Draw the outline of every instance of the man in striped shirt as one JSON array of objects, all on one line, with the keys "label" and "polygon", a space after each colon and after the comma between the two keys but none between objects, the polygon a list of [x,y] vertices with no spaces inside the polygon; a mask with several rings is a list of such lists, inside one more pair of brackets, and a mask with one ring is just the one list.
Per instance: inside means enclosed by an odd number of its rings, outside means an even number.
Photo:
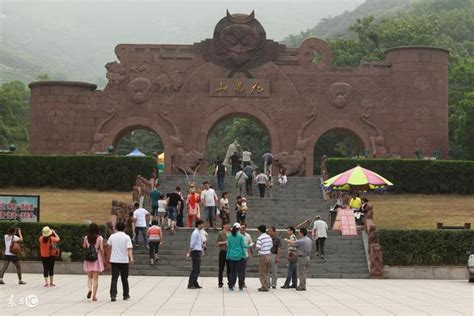
[{"label": "man in striped shirt", "polygon": [[265,292],[269,291],[270,284],[269,283],[269,276],[271,261],[271,249],[273,245],[272,239],[266,232],[266,226],[261,224],[258,228],[260,234],[258,238],[257,237],[256,247],[259,257],[259,276],[261,284],[261,288],[258,289],[259,292]]}]

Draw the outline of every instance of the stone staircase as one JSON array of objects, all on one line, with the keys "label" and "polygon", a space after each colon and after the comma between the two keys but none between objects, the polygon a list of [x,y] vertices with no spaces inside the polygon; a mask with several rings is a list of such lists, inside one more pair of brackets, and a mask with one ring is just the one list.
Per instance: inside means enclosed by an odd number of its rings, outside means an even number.
[{"label": "stone staircase", "polygon": [[[308,218],[319,214],[326,219],[329,215],[328,211],[329,205],[322,197],[322,193],[319,184],[319,178],[315,177],[291,177],[289,182],[286,187],[282,188],[275,184],[271,193],[272,197],[259,198],[257,185],[254,184],[253,191],[253,196],[248,196],[243,194],[247,199],[249,210],[247,214],[246,222],[250,228],[255,228],[262,224],[269,226],[273,225],[277,228],[285,228],[291,225],[295,225],[303,221]],[[180,186],[185,197],[188,191],[186,176],[163,176],[160,180],[161,185],[160,192],[165,193],[174,192],[175,186]],[[236,187],[234,178],[230,176],[226,177],[224,190],[229,192],[229,205],[231,209],[231,222],[236,221],[234,209],[236,196],[239,196],[239,191]],[[217,182],[215,177],[196,176],[196,184],[199,185],[206,180],[214,187],[219,198],[221,193],[217,188]],[[146,208],[149,202],[145,200],[145,206]]]},{"label": "stone staircase", "polygon": [[[283,189],[276,184],[272,191],[272,197],[266,197],[262,200],[258,195],[258,189],[254,185],[254,196],[247,197],[249,209],[247,216],[247,223],[249,227],[249,232],[255,242],[258,235],[256,227],[261,224],[277,227],[279,238],[286,238],[286,228],[291,225],[295,225],[318,214],[328,222],[330,203],[323,200],[319,177],[291,177],[287,186]],[[370,278],[361,233],[356,236],[341,236],[339,231],[330,231],[326,244],[326,258],[323,260],[313,254],[307,277],[318,278]],[[152,268],[149,264],[148,250],[141,246],[134,249],[136,264],[131,266],[130,274],[138,275],[188,276],[191,268],[191,260],[185,256],[189,246],[189,241],[192,229],[180,228],[173,236],[165,230],[164,243],[160,248],[160,260]],[[208,230],[208,245],[206,253],[202,258],[201,276],[217,276],[218,268],[218,248],[215,244],[218,231]],[[183,176],[162,176],[161,181],[161,191],[165,193],[172,192],[176,186],[181,186],[183,193],[187,193],[187,179]],[[229,192],[229,198],[231,209],[238,194],[233,177],[226,177],[225,190]],[[251,257],[248,262],[247,277],[258,277],[258,257]],[[196,176],[195,182],[199,184],[206,180],[216,188],[216,181],[215,177]],[[279,267],[280,278],[286,276],[286,259],[283,254]],[[286,253],[286,243],[282,240],[283,245],[282,254]],[[235,220],[235,216],[233,212],[230,219]],[[149,201],[145,200],[145,208]],[[315,248],[313,244],[313,253]]]}]

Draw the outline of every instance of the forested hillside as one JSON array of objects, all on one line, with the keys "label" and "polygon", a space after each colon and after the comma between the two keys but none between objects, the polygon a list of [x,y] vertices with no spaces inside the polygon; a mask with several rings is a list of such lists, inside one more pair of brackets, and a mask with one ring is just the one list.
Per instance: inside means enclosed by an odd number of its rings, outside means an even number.
[{"label": "forested hillside", "polygon": [[380,17],[389,16],[410,8],[413,3],[419,2],[422,0],[366,0],[366,1],[353,10],[351,11],[346,11],[342,14],[334,17],[325,18],[314,27],[310,28],[295,35],[290,35],[281,42],[291,47],[298,47],[301,42],[306,38],[311,37],[316,37],[325,39],[350,38],[354,35],[349,32],[349,29],[357,20],[367,16]]},{"label": "forested hillside", "polygon": [[280,40],[291,33],[316,23],[323,17],[354,8],[357,0],[278,1],[271,5],[265,0],[243,1],[224,0],[216,1],[168,1],[160,0],[134,1],[26,0],[3,0],[0,6],[0,28],[1,32],[0,59],[0,83],[21,79],[26,84],[35,80],[38,73],[47,72],[52,79],[63,79],[95,83],[101,88],[105,86],[105,63],[115,60],[114,47],[120,43],[143,43],[190,44],[211,37],[215,24],[224,16],[227,8],[232,13],[249,13],[254,9],[257,18],[264,26],[269,38]]},{"label": "forested hillside", "polygon": [[[351,12],[324,21],[314,28],[297,36],[287,37],[286,43],[297,45],[308,36],[318,33],[320,37],[331,34],[327,40],[333,48],[335,65],[344,66],[356,66],[363,62],[383,59],[385,50],[392,47],[408,45],[426,45],[446,48],[450,50],[449,122],[450,130],[450,157],[456,159],[467,159],[474,160],[474,8],[474,0],[421,0],[417,1],[403,0],[369,0]],[[22,150],[26,153],[28,112],[27,104],[28,90],[19,82],[2,85],[0,92],[0,147],[4,148],[10,143],[25,144]],[[234,124],[240,124],[241,129],[250,133],[258,133],[250,121],[233,120],[220,127],[212,137],[222,137],[222,131],[235,131]],[[221,141],[210,138],[208,155],[215,159],[221,155],[223,145]],[[333,155],[345,156],[349,153],[344,140],[339,139],[336,144],[331,143]],[[241,139],[264,139],[265,135],[244,134]],[[350,21],[356,19],[345,27],[337,21]],[[27,65],[35,68],[36,62],[31,60]],[[364,17],[363,12],[369,14]],[[125,152],[127,148],[120,148]],[[242,147],[247,145],[241,142]]]}]

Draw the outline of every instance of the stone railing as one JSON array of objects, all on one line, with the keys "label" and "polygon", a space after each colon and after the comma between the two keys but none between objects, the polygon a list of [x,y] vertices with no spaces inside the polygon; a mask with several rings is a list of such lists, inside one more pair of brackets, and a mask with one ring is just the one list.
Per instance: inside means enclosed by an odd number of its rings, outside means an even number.
[{"label": "stone railing", "polygon": [[365,217],[364,229],[367,234],[368,238],[368,250],[370,269],[370,274],[372,278],[383,278],[383,267],[384,269],[383,260],[383,252],[380,244],[377,237],[376,230],[376,226],[374,222],[373,215],[373,210],[370,210]]}]

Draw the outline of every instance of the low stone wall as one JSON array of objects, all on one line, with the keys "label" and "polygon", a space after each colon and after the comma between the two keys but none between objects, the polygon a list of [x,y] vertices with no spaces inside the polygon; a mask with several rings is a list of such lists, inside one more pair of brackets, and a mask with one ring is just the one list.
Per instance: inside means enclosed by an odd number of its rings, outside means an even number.
[{"label": "low stone wall", "polygon": [[[83,262],[74,262],[68,263],[61,261],[56,261],[54,271],[55,274],[85,274],[83,267]],[[22,273],[37,273],[42,274],[43,270],[42,261],[20,261]],[[15,267],[11,262],[6,272],[16,273]]]},{"label": "low stone wall", "polygon": [[462,279],[467,280],[469,274],[465,266],[384,266],[384,278],[389,279],[435,279],[458,280]]},{"label": "low stone wall", "polygon": [[[428,266],[384,266],[384,279],[435,279],[458,280],[468,280],[469,274],[465,266],[436,266],[432,267]],[[83,262],[74,262],[68,263],[60,261],[55,262],[55,274],[86,274],[83,270]],[[22,273],[38,273],[42,274],[43,270],[41,261],[21,261]],[[11,263],[6,272],[16,273],[15,266]]]}]

